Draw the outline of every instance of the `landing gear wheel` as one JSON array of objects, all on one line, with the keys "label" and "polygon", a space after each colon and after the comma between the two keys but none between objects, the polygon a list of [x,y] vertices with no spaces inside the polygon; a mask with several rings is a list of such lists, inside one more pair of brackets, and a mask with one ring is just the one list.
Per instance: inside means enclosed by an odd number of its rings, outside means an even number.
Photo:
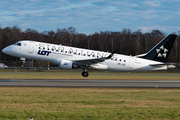
[{"label": "landing gear wheel", "polygon": [[82,72],[82,76],[84,77],[88,77],[89,73],[88,75],[88,72]]},{"label": "landing gear wheel", "polygon": [[21,64],[21,68],[24,68],[25,61],[22,61]]}]

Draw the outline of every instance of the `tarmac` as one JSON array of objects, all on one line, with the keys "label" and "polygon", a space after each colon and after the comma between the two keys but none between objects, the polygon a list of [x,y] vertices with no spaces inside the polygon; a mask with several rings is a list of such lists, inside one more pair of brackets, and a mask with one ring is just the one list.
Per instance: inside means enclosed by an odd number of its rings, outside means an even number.
[{"label": "tarmac", "polygon": [[24,80],[6,79],[0,79],[0,86],[3,87],[66,87],[85,88],[89,88],[87,87],[94,88],[180,88],[180,81],[164,81],[146,80],[49,80],[41,79],[36,80],[32,79]]}]

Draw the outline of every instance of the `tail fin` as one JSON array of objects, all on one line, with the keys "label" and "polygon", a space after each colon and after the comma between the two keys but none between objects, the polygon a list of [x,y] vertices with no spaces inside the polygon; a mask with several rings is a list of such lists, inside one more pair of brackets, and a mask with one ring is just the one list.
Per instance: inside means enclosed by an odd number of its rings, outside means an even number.
[{"label": "tail fin", "polygon": [[146,54],[143,56],[140,57],[142,58],[152,60],[162,62],[166,62],[168,58],[173,45],[177,35],[169,34],[171,35],[169,35],[162,40],[155,46]]}]

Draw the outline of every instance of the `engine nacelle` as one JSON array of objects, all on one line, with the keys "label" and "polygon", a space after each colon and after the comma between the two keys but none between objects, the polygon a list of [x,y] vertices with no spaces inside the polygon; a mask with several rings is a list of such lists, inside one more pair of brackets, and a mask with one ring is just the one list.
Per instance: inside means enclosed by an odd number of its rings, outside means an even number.
[{"label": "engine nacelle", "polygon": [[59,67],[63,69],[71,69],[78,68],[77,64],[76,66],[72,61],[65,60],[61,60],[60,62],[60,66]]}]

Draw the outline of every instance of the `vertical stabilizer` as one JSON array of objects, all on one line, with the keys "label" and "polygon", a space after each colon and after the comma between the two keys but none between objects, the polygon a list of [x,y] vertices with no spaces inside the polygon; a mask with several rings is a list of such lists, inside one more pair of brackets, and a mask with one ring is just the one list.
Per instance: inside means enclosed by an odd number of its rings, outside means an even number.
[{"label": "vertical stabilizer", "polygon": [[171,35],[169,35],[162,40],[155,46],[146,54],[143,56],[140,57],[142,58],[152,60],[162,62],[166,62],[168,58],[173,45],[177,35],[169,34]]}]

